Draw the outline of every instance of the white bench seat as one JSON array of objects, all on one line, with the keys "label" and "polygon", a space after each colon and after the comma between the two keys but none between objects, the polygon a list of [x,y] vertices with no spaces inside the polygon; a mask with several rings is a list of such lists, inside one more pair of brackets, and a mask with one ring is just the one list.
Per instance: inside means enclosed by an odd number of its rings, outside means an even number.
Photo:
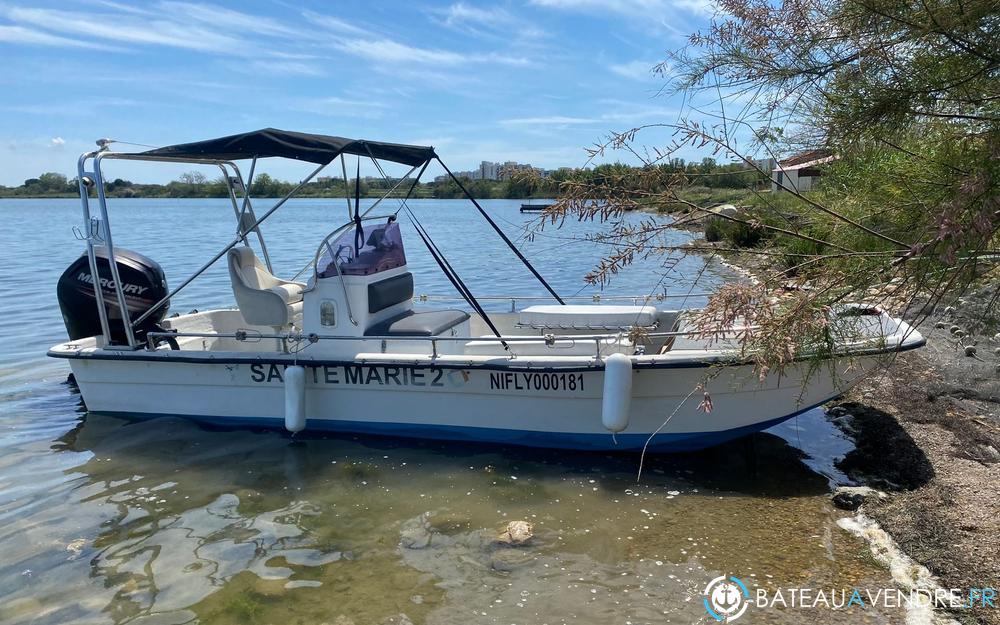
[{"label": "white bench seat", "polygon": [[655,306],[607,305],[539,305],[528,307],[519,312],[518,326],[540,329],[567,330],[623,330],[634,326],[643,327],[653,327],[656,323],[658,312]]},{"label": "white bench seat", "polygon": [[[598,345],[595,339],[581,339],[565,338],[556,340],[550,343],[541,337],[530,337],[535,340],[522,340],[529,337],[505,337],[523,339],[506,342],[512,352],[520,356],[592,356],[596,354]],[[504,356],[508,354],[499,340],[489,335],[483,335],[479,341],[474,339],[464,344],[463,354],[483,356],[489,355]],[[600,338],[601,353],[611,353],[630,348],[630,344],[615,337]]]}]

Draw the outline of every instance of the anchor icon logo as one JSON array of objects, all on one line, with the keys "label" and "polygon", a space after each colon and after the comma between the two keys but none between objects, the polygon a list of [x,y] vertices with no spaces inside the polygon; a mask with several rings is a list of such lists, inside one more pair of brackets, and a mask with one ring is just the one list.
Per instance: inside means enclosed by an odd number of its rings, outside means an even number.
[{"label": "anchor icon logo", "polygon": [[727,623],[734,621],[744,614],[749,604],[749,593],[744,583],[737,577],[720,576],[712,580],[705,588],[703,601],[706,611],[717,621]]}]

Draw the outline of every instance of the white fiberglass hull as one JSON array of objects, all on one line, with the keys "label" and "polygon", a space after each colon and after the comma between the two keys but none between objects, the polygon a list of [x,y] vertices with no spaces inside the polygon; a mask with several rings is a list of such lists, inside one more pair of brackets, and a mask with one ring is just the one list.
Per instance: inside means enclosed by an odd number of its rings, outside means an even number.
[{"label": "white fiberglass hull", "polygon": [[[808,363],[795,363],[782,374],[758,380],[750,365],[727,365],[718,370],[702,363],[657,363],[652,359],[635,358],[627,428],[613,436],[602,424],[603,367],[524,368],[529,363],[466,366],[423,363],[341,363],[304,360],[306,430],[332,430],[400,436],[504,443],[542,447],[609,450],[640,450],[655,431],[650,448],[659,451],[681,451],[702,448],[766,428],[838,396],[875,364],[876,355],[827,361],[807,375]],[[293,359],[245,359],[190,358],[183,362],[127,352],[118,357],[70,357],[71,366],[89,411],[134,416],[174,415],[232,425],[284,426],[285,404],[284,369]],[[704,395],[697,388],[708,377],[712,411],[698,410]]]}]

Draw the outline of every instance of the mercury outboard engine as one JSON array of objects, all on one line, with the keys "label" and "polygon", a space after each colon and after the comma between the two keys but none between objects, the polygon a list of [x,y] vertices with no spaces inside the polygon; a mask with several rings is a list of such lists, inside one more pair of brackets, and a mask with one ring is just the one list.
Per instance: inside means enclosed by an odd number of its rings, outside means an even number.
[{"label": "mercury outboard engine", "polygon": [[[66,269],[58,281],[57,296],[66,328],[71,340],[101,335],[102,332],[88,256],[84,253]],[[158,263],[136,252],[116,247],[115,258],[130,318],[132,322],[168,294],[168,290],[164,272]],[[128,344],[109,264],[106,247],[94,247],[99,278],[113,344]],[[143,342],[148,331],[163,331],[159,324],[167,314],[169,303],[165,303],[135,330],[136,340]]]}]

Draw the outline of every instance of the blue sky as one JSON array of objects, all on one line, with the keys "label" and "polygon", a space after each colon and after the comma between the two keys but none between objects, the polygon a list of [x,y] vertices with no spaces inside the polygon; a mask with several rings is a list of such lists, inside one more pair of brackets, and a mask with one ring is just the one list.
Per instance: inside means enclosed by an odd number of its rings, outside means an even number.
[{"label": "blue sky", "polygon": [[[528,0],[489,2],[380,1],[291,3],[280,0],[252,0],[244,2],[139,2],[89,1],[61,4],[27,1],[0,4],[0,110],[0,184],[13,185],[47,170],[74,176],[76,158],[101,136],[157,146],[271,127],[434,146],[452,169],[468,169],[482,160],[517,160],[548,168],[584,165],[585,149],[611,132],[649,123],[677,121],[681,98],[658,96],[665,80],[649,71],[710,18],[710,0]],[[177,170],[117,163],[107,174],[144,182],[172,179]],[[263,169],[290,180],[303,175],[302,165],[273,162]]]}]

